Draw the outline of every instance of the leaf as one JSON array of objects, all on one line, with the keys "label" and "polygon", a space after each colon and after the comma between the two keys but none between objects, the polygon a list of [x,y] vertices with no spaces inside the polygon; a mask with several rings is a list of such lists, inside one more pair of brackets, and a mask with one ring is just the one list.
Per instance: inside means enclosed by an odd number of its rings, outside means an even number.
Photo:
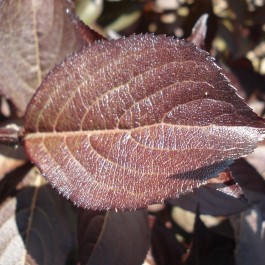
[{"label": "leaf", "polygon": [[265,165],[264,161],[265,153],[265,141],[261,142],[260,142],[258,146],[255,150],[251,155],[247,157],[247,161],[258,171],[261,176],[265,179]]},{"label": "leaf", "polygon": [[237,94],[246,100],[247,98],[247,97],[246,93],[241,84],[239,80],[235,74],[228,70],[225,70],[223,67],[222,71],[223,69],[223,73],[229,80],[231,85],[232,85],[236,88]]},{"label": "leaf", "polygon": [[85,208],[98,209],[133,209],[145,207],[150,204],[161,202],[166,198],[172,198],[188,192],[206,183],[207,179],[213,177],[230,165],[232,160],[250,153],[265,132],[265,121],[256,115],[237,95],[208,54],[191,43],[163,36],[143,35],[134,35],[114,41],[102,41],[87,47],[66,59],[48,75],[31,101],[26,113],[24,145],[29,157],[37,166],[53,187],[76,204]]},{"label": "leaf", "polygon": [[176,205],[190,211],[195,212],[199,204],[201,214],[206,214],[216,216],[226,216],[241,212],[252,206],[252,204],[258,203],[265,199],[265,183],[261,176],[257,172],[252,166],[247,163],[244,159],[238,160],[230,167],[235,178],[238,183],[242,189],[248,201],[246,204],[241,201],[235,200],[230,196],[224,194],[207,186],[201,187],[192,193],[184,195],[177,199],[170,200],[170,204]]},{"label": "leaf", "polygon": [[22,116],[30,99],[37,88],[41,84],[42,79],[55,64],[59,62],[67,55],[73,52],[77,42],[73,28],[70,21],[65,13],[66,1],[62,0],[36,1],[26,1],[28,0],[16,1],[0,0],[0,62],[0,94],[4,94],[15,106],[19,115]]},{"label": "leaf", "polygon": [[184,264],[187,265],[210,265],[214,264],[219,265],[235,265],[234,256],[234,249],[235,245],[234,241],[230,238],[216,234],[206,227],[200,219],[197,213],[192,243],[188,258]]},{"label": "leaf", "polygon": [[[52,190],[50,186],[46,185],[39,185],[41,181],[40,175],[34,178],[35,185],[22,188],[15,197],[6,200],[0,207],[0,264],[35,264],[48,265],[53,264],[60,265],[64,265],[67,259],[69,254],[73,247],[74,239],[73,229],[71,227],[71,220],[70,215],[74,215],[72,206],[65,200]],[[29,174],[36,174],[34,171]]]},{"label": "leaf", "polygon": [[265,244],[265,236],[264,205],[263,201],[263,206],[259,207],[257,205],[250,209],[242,213],[239,217],[235,216],[231,217],[231,221],[234,227],[237,241],[235,253],[236,260],[236,264],[244,265],[248,265],[254,262],[255,265],[263,265],[265,256],[264,252]]},{"label": "leaf", "polygon": [[181,256],[185,255],[185,250],[183,246],[179,243],[172,231],[165,227],[163,223],[157,219],[156,219],[154,223],[154,225],[152,229],[152,254],[157,264],[161,265],[172,264],[177,265],[181,265]]},{"label": "leaf", "polygon": [[147,212],[143,210],[141,211],[116,213],[114,212],[103,212],[91,211],[80,209],[79,220],[79,229],[78,233],[79,237],[80,257],[80,265],[91,265],[104,264],[115,265],[120,264],[133,265],[142,264],[146,255],[148,249],[150,245],[150,231],[148,225]]},{"label": "leaf", "polygon": [[84,43],[85,44],[90,44],[96,42],[94,41],[105,39],[105,37],[101,35],[92,29],[87,26],[75,15],[71,9],[67,9],[67,13],[72,22],[72,23],[76,30],[76,32],[78,32]]},{"label": "leaf", "polygon": [[207,26],[208,14],[203,14],[198,20],[194,26],[192,30],[191,36],[188,39],[188,41],[198,45],[198,47],[202,48],[203,50],[205,47],[205,41],[207,30]]}]

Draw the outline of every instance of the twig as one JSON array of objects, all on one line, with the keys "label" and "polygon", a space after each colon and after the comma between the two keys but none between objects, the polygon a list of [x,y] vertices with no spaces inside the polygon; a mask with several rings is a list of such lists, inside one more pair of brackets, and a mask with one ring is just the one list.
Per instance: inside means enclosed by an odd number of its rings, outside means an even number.
[{"label": "twig", "polygon": [[0,144],[8,145],[12,146],[21,145],[22,131],[23,129],[14,125],[10,125],[5,127],[0,127]]}]

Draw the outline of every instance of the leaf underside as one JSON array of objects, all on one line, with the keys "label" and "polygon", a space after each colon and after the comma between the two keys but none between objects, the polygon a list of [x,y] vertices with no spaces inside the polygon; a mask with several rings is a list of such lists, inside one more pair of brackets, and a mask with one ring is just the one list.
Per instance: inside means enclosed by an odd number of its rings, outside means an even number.
[{"label": "leaf underside", "polygon": [[77,35],[74,30],[69,19],[65,13],[65,8],[71,6],[66,0],[48,0],[30,1],[24,0],[16,1],[0,0],[0,11],[1,9],[0,21],[0,94],[3,95],[13,103],[19,116],[23,116],[29,101],[39,85],[42,79],[48,72],[51,69],[67,55],[73,52],[79,45]]},{"label": "leaf underside", "polygon": [[15,197],[10,198],[3,203],[0,208],[0,231],[1,235],[0,242],[0,264],[25,264],[29,265],[44,264],[42,265],[56,264],[61,265],[66,263],[67,257],[73,248],[74,242],[73,230],[69,219],[70,215],[74,215],[72,204],[68,203],[64,200],[47,185],[39,187],[28,187],[24,188],[17,193]]},{"label": "leaf underside", "polygon": [[150,230],[148,226],[148,216],[145,210],[130,212],[121,212],[117,213],[112,211],[106,212],[91,211],[80,209],[78,217],[78,221],[79,261],[81,265],[92,265],[103,264],[114,265],[119,264],[134,265],[143,264],[144,259],[150,245]]},{"label": "leaf underside", "polygon": [[248,154],[255,148],[256,143],[265,132],[265,121],[256,115],[240,98],[208,54],[191,43],[163,36],[143,35],[135,35],[113,41],[99,41],[68,57],[48,75],[32,99],[26,112],[24,145],[29,157],[37,166],[53,187],[76,204],[85,208],[100,209],[136,209],[187,193],[206,183],[207,179],[215,176],[229,166],[232,160]]}]

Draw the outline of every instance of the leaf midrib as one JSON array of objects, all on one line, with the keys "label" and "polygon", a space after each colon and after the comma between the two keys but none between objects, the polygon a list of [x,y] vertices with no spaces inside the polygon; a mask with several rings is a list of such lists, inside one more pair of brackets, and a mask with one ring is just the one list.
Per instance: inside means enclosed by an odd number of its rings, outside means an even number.
[{"label": "leaf midrib", "polygon": [[36,139],[37,138],[56,137],[79,136],[90,136],[102,134],[107,134],[126,133],[130,133],[136,130],[150,129],[151,128],[159,126],[175,127],[180,128],[206,130],[212,128],[224,128],[231,129],[235,130],[239,128],[251,130],[256,131],[259,135],[259,128],[250,127],[246,124],[245,126],[231,126],[227,127],[226,125],[218,125],[214,124],[202,125],[190,125],[176,124],[172,124],[161,122],[158,123],[150,124],[133,128],[124,129],[120,128],[109,129],[93,130],[84,130],[62,131],[58,131],[36,132],[27,132],[24,137],[24,140]]},{"label": "leaf midrib", "polygon": [[[204,129],[212,127],[224,127],[226,126],[211,125],[213,124],[200,126],[198,125],[181,125],[169,124],[161,122],[161,123],[150,124],[148,125],[132,128],[127,129],[117,128],[112,129],[94,130],[85,130],[65,131],[59,131],[37,132],[30,132],[25,134],[24,140],[35,139],[35,138],[56,137],[61,137],[74,136],[72,135],[79,136],[88,135],[92,136],[93,135],[104,134],[125,133],[130,133],[134,130],[138,130],[145,129],[157,126],[168,126],[172,127],[189,128],[193,128]],[[236,127],[238,126],[234,126],[232,127]]]}]

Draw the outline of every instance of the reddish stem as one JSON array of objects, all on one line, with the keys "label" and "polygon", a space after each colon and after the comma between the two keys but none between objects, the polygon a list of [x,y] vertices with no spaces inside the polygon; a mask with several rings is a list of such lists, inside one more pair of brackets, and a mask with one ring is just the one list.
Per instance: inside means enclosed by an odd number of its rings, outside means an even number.
[{"label": "reddish stem", "polygon": [[22,133],[21,129],[12,128],[8,127],[4,127],[0,128],[0,144],[15,146],[16,145],[20,145],[21,143],[21,137]]}]

